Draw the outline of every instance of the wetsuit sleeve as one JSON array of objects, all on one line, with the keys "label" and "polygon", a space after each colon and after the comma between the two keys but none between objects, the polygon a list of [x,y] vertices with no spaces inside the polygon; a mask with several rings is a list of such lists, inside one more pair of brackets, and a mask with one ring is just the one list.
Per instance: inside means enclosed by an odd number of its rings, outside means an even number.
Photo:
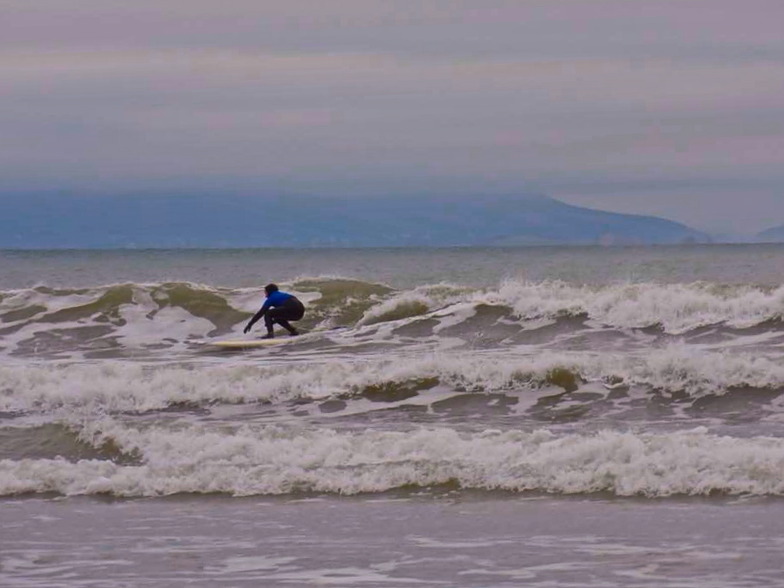
[{"label": "wetsuit sleeve", "polygon": [[246,331],[262,318],[270,307],[271,303],[269,299],[267,299],[260,309],[252,318],[249,322],[246,328]]}]

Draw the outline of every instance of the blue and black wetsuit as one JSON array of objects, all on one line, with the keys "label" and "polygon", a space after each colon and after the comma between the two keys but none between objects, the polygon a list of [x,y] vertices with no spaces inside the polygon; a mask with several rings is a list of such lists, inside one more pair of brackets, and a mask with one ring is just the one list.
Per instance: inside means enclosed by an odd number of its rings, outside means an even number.
[{"label": "blue and black wetsuit", "polygon": [[250,321],[243,332],[247,333],[254,324],[263,317],[267,331],[266,339],[274,337],[273,328],[274,324],[279,324],[284,328],[292,335],[297,335],[298,333],[296,329],[290,325],[289,321],[294,321],[299,320],[303,317],[305,310],[304,306],[301,301],[291,294],[277,290],[267,292],[266,299],[262,307]]}]

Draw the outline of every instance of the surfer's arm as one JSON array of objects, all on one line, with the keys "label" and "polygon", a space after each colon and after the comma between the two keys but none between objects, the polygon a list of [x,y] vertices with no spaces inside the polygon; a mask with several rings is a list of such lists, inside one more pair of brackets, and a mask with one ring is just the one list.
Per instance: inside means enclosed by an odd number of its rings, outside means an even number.
[{"label": "surfer's arm", "polygon": [[257,313],[253,316],[244,329],[243,333],[248,333],[251,329],[253,325],[261,319],[265,314],[269,307],[269,305],[266,301],[265,303]]}]

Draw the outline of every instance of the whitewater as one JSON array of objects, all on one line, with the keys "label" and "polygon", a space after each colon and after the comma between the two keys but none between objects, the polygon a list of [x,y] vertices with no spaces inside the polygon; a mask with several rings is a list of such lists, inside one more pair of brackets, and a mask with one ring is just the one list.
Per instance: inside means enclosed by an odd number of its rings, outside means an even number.
[{"label": "whitewater", "polygon": [[[385,250],[2,251],[0,257],[0,496],[3,523],[24,540],[0,539],[0,581],[29,586],[72,585],[127,585],[122,565],[146,570],[134,585],[410,585],[441,580],[452,586],[587,585],[775,585],[772,562],[782,545],[775,523],[784,510],[784,246],[749,246]],[[263,301],[263,284],[273,281],[299,297],[308,309],[298,327],[308,334],[275,347],[227,351],[213,348],[210,341],[259,337],[241,330]],[[85,535],[81,548],[110,545],[106,563],[68,547],[68,530]],[[184,551],[204,561],[202,576],[186,566],[175,578],[164,571]],[[132,549],[152,537],[181,537],[159,548]],[[96,529],[90,518],[116,518],[119,527]],[[351,553],[335,568],[336,541]],[[609,562],[603,569],[590,562],[597,553]],[[720,538],[712,528],[726,522]]]}]

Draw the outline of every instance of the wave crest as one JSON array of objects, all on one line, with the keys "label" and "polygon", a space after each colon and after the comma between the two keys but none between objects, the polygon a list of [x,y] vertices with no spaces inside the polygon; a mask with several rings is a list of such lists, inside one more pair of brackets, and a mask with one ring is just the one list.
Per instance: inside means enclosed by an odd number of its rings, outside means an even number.
[{"label": "wave crest", "polygon": [[[710,284],[626,284],[598,287],[578,286],[557,282],[506,281],[496,289],[476,289],[440,283],[397,292],[386,285],[339,278],[302,279],[285,286],[303,299],[308,309],[300,325],[305,331],[343,326],[364,337],[370,326],[378,327],[381,338],[394,338],[394,328],[414,325],[406,333],[409,338],[457,338],[469,344],[481,333],[493,344],[530,344],[526,337],[545,323],[561,321],[559,329],[576,335],[583,331],[615,330],[619,334],[641,330],[670,337],[696,335],[708,327],[718,329],[720,337],[764,333],[784,336],[784,289]],[[245,322],[260,306],[264,298],[257,289],[225,289],[184,282],[168,282],[157,284],[121,284],[85,289],[54,289],[43,287],[3,292],[0,298],[0,351],[14,355],[52,357],[119,357],[166,348],[178,353],[191,352],[193,342],[235,333],[238,337]]]},{"label": "wave crest", "polygon": [[202,365],[195,369],[185,366],[126,363],[0,366],[0,411],[13,412],[87,411],[92,412],[145,412],[175,406],[204,406],[213,403],[282,403],[306,400],[347,399],[370,395],[406,396],[412,389],[420,393],[438,386],[448,392],[483,394],[532,391],[535,398],[538,390],[574,392],[585,386],[610,389],[633,386],[663,394],[683,394],[694,399],[709,395],[721,395],[734,388],[764,389],[775,390],[784,388],[784,367],[774,360],[747,354],[704,352],[676,345],[639,356],[553,352],[530,357],[508,356],[501,357],[459,353],[358,361],[338,360],[306,366],[289,364],[261,367],[251,363],[236,365]]},{"label": "wave crest", "polygon": [[185,431],[135,430],[104,423],[108,430],[92,436],[105,444],[107,436],[126,452],[137,452],[144,457],[141,465],[123,465],[101,460],[0,460],[0,495],[51,492],[67,495],[106,494],[117,496],[154,496],[184,493],[225,493],[233,495],[276,495],[309,492],[351,494],[451,485],[464,489],[583,494],[605,492],[620,496],[664,497],[678,495],[784,495],[784,440],[770,437],[734,438],[710,434],[704,429],[661,434],[602,431],[592,434],[558,435],[547,430],[458,432],[452,429],[421,429],[405,432],[345,432],[329,429],[309,430],[241,427],[229,433],[195,429]]}]

